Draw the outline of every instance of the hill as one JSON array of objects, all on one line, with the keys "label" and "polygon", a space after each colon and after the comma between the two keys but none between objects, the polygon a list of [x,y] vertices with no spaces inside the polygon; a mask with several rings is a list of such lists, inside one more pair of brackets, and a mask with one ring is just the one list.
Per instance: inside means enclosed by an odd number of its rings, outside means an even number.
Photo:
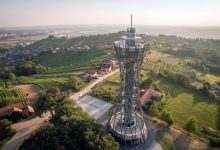
[{"label": "hill", "polygon": [[99,43],[112,45],[113,42],[120,39],[123,33],[124,32],[118,32],[116,33],[112,33],[108,34],[98,35],[76,37],[71,39],[61,38],[47,38],[36,42],[27,47],[28,50],[32,53],[37,53],[37,54],[43,51],[45,51],[49,49],[58,48],[64,49],[78,45],[89,45],[90,47],[94,46]]}]

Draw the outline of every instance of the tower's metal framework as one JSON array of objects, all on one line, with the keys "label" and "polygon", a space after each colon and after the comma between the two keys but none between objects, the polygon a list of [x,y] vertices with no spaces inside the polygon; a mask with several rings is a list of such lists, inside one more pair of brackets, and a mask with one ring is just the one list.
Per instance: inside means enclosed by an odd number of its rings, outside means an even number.
[{"label": "tower's metal framework", "polygon": [[147,49],[148,51],[149,45],[147,44],[143,44],[139,43],[140,37],[136,37],[135,28],[132,27],[132,14],[131,17],[131,27],[127,29],[127,36],[123,37],[122,36],[123,40],[115,42],[115,49],[117,58],[119,62],[120,70],[120,76],[121,82],[120,89],[120,93],[112,115],[108,123],[109,129],[113,136],[119,141],[121,145],[137,145],[144,144],[147,139],[148,131],[144,117],[143,117],[140,105],[139,79],[140,72],[143,60],[145,56]]}]

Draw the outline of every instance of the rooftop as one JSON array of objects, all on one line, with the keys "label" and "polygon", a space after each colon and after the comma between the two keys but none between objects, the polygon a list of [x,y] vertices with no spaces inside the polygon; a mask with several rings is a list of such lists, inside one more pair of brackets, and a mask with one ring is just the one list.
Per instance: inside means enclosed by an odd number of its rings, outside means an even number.
[{"label": "rooftop", "polygon": [[76,101],[76,104],[79,106],[86,112],[91,116],[101,122],[102,120],[103,122],[108,113],[108,111],[112,106],[112,104],[106,102],[94,97],[87,95],[82,97]]}]

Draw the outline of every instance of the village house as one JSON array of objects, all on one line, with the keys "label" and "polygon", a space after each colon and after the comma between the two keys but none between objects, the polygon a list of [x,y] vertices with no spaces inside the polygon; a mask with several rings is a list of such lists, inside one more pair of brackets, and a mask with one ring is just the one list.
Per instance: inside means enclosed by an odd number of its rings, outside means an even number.
[{"label": "village house", "polygon": [[85,73],[80,76],[80,79],[85,82],[86,82],[92,79],[97,79],[98,75],[96,71],[94,70],[89,70],[85,72]]},{"label": "village house", "polygon": [[87,71],[83,74],[88,75],[92,78],[97,78],[98,75],[96,71],[94,70],[89,70]]},{"label": "village house", "polygon": [[113,60],[110,60],[106,63],[100,65],[100,70],[106,72],[106,73],[111,72],[114,68],[118,68],[119,65],[117,60],[111,59]]},{"label": "village house", "polygon": [[52,53],[55,54],[60,51],[60,48],[58,47],[54,48],[56,49],[52,49]]},{"label": "village house", "polygon": [[156,91],[152,89],[148,89],[150,90],[145,91],[147,92],[141,91],[141,96],[140,94],[141,97],[140,102],[141,106],[144,106],[146,102],[147,104],[148,101],[152,101],[152,98],[155,97],[159,96],[159,93]]},{"label": "village house", "polygon": [[116,62],[112,60],[110,60],[106,63],[109,64],[110,64],[112,69],[116,66]]},{"label": "village house", "polygon": [[214,91],[220,91],[220,83],[217,83],[217,82],[213,84],[212,87]]},{"label": "village house", "polygon": [[106,72],[107,73],[112,71],[112,65],[108,63],[103,63],[105,64],[101,64],[100,69],[102,71]]},{"label": "village house", "polygon": [[184,72],[184,75],[190,78],[194,81],[196,80],[196,73],[194,72]]}]

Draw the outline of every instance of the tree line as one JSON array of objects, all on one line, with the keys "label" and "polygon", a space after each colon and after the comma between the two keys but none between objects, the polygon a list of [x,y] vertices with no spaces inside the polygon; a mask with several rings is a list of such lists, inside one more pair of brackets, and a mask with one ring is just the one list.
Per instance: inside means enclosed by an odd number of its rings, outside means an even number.
[{"label": "tree line", "polygon": [[16,80],[16,76],[27,76],[35,74],[38,74],[46,71],[46,67],[42,65],[32,61],[26,61],[22,64],[16,65],[17,66],[6,67],[0,68],[0,78],[7,79],[12,80],[10,81],[14,81]]}]

